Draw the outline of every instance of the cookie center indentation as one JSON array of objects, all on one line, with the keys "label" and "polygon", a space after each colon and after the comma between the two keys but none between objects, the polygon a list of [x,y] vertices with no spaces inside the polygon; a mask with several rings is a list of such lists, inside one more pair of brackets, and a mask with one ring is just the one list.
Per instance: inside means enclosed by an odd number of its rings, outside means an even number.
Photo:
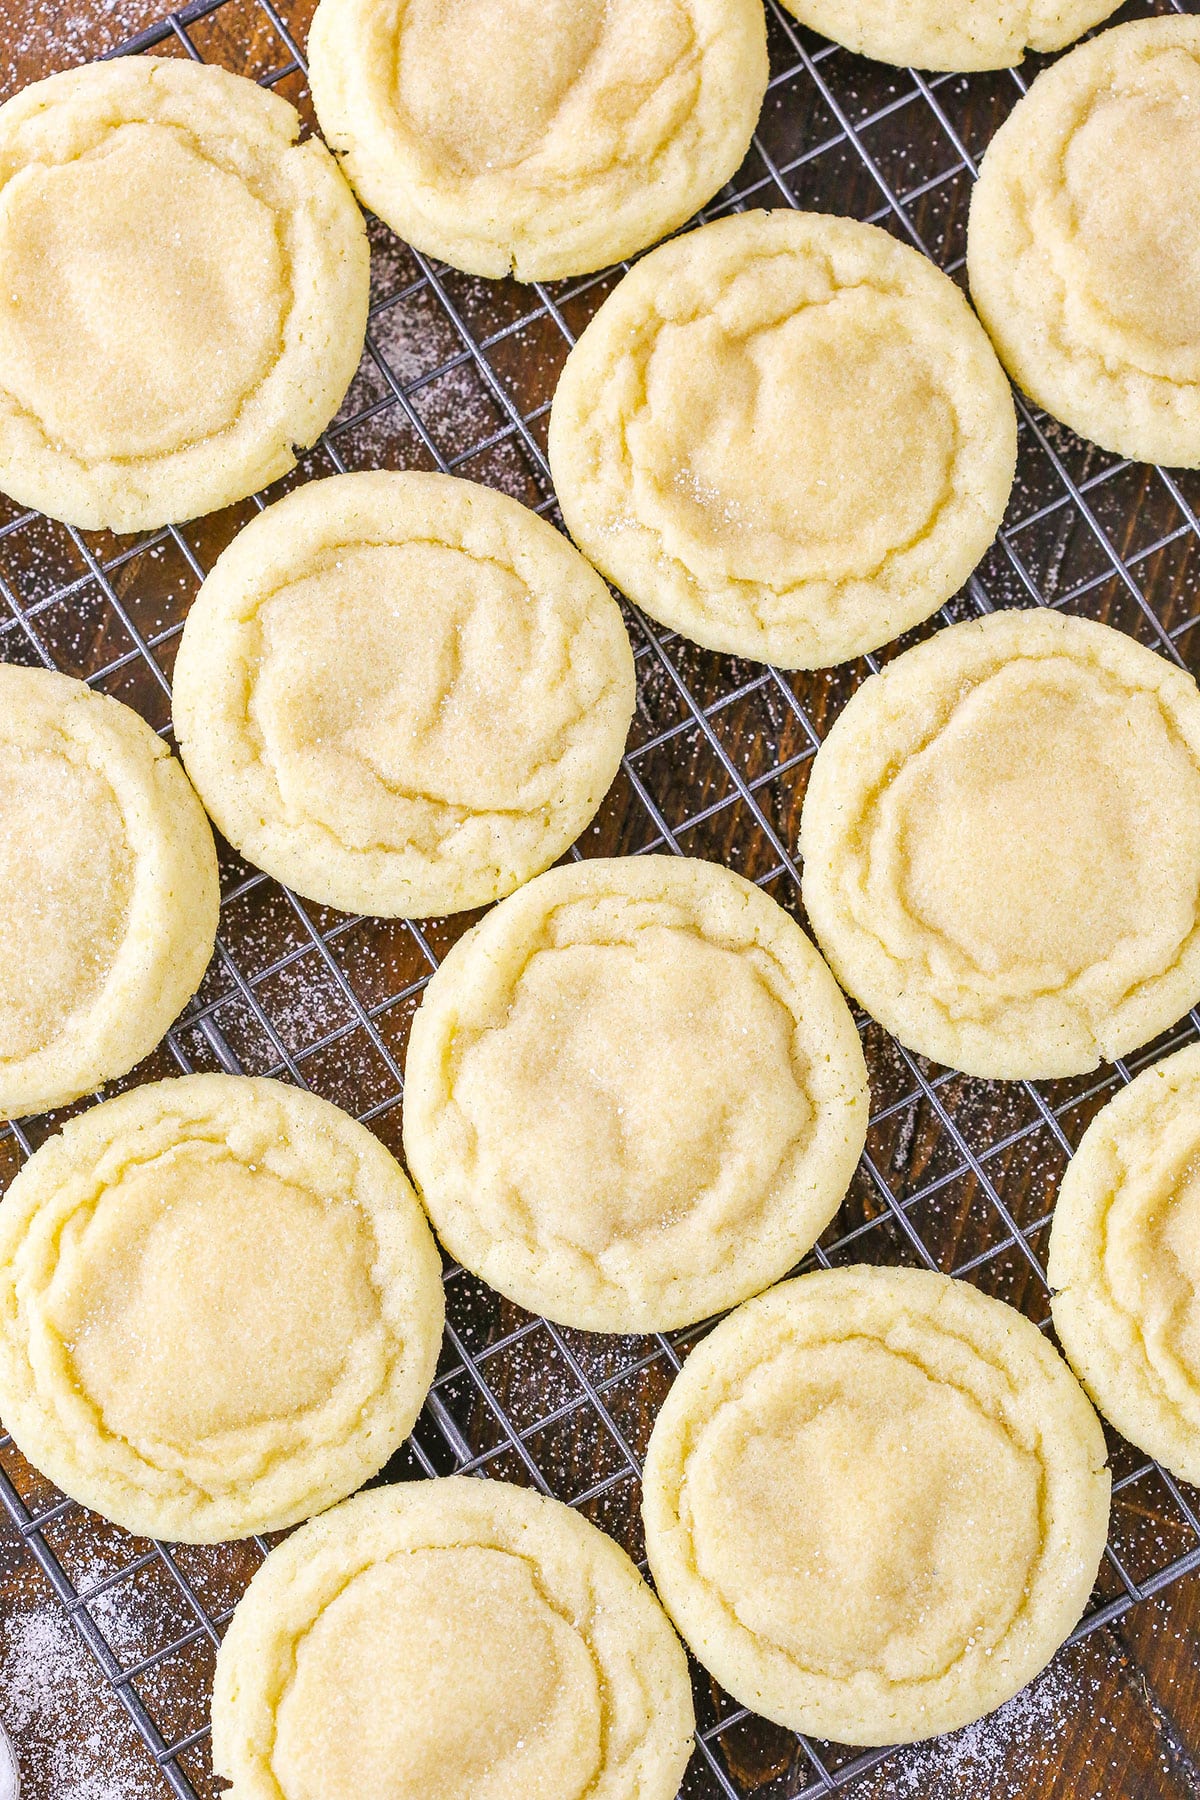
[{"label": "cookie center indentation", "polygon": [[111,787],[95,770],[58,752],[8,745],[0,756],[0,1061],[28,1057],[52,1045],[70,1021],[88,1010],[102,989],[125,938],[134,880],[134,858],[121,809]]},{"label": "cookie center indentation", "polygon": [[401,1553],[354,1576],[297,1645],[294,1673],[277,1710],[273,1770],[288,1800],[362,1800],[369,1795],[405,1800],[581,1800],[601,1770],[603,1701],[595,1665],[580,1631],[550,1604],[532,1564],[510,1552],[469,1544]]},{"label": "cookie center indentation", "polygon": [[35,419],[54,446],[90,463],[161,456],[228,428],[279,356],[288,275],[273,213],[235,176],[214,163],[179,129],[143,122],[119,125],[90,153],[60,165],[29,164],[0,193],[0,382]]}]

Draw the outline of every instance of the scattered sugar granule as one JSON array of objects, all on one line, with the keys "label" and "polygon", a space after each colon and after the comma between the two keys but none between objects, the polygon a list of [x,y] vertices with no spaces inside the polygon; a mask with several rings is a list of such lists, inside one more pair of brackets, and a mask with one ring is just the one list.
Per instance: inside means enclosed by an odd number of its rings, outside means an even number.
[{"label": "scattered sugar granule", "polygon": [[21,1800],[165,1800],[168,1789],[75,1627],[55,1601],[47,1599],[34,1609],[9,1616],[0,1625],[0,1717],[14,1745],[21,1774]]},{"label": "scattered sugar granule", "polygon": [[161,0],[105,0],[104,4],[81,5],[74,9],[65,6],[49,15],[41,0],[5,0],[3,11],[5,29],[0,44],[0,101],[7,98],[31,81],[93,59],[160,19],[166,10]]},{"label": "scattered sugar granule", "polygon": [[[1054,1758],[1060,1734],[1076,1725],[1095,1687],[1094,1680],[1077,1674],[1056,1660],[1015,1697],[993,1713],[959,1731],[911,1747],[884,1763],[879,1772],[887,1781],[876,1791],[890,1800],[1026,1800],[1034,1772],[1042,1769],[1046,1757]],[[876,1794],[869,1781],[864,1784],[864,1796]]]}]

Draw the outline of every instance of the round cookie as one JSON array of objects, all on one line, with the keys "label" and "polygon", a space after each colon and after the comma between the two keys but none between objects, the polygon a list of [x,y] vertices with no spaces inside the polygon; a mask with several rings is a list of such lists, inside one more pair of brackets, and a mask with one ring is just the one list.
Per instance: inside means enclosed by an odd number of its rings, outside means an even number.
[{"label": "round cookie", "polygon": [[625,1553],[586,1520],[559,1502],[502,1482],[454,1477],[375,1489],[333,1509],[271,1552],[237,1607],[217,1656],[212,1715],[214,1768],[232,1781],[239,1800],[451,1800],[674,1800],[691,1750],[694,1719],[686,1657],[658,1603]]},{"label": "round cookie", "polygon": [[806,794],[800,831],[804,901],[816,937],[842,985],[907,1047],[973,1076],[1030,1079],[1077,1075],[1151,1040],[1200,999],[1200,693],[1190,675],[1108,626],[1044,610],[1003,611],[949,628],[896,659],[857,690],[818,751]]},{"label": "round cookie", "polygon": [[366,325],[369,270],[365,226],[336,162],[316,139],[297,144],[301,120],[292,105],[248,79],[186,61],[130,57],[70,70],[27,88],[0,108],[0,487],[16,500],[78,526],[132,532],[209,512],[243,497],[287,472],[333,416],[357,367]]},{"label": "round cookie", "polygon": [[1190,1483],[1200,1481],[1200,1240],[1200,1046],[1192,1045],[1147,1069],[1102,1108],[1085,1133],[1063,1179],[1052,1226],[1048,1266],[1055,1327],[1066,1355],[1101,1412],[1123,1435]]},{"label": "round cookie", "polygon": [[65,1104],[128,1071],[152,1050],[198,987],[213,951],[219,908],[217,861],[209,824],[181,768],[149,725],[128,707],[74,679],[52,672],[0,664],[0,1118],[17,1117]]},{"label": "round cookie", "polygon": [[1200,344],[1194,327],[1200,287],[1200,18],[1166,16],[1116,27],[1076,50],[1038,77],[988,147],[969,210],[968,265],[972,296],[1003,362],[1025,393],[1056,418],[1106,449],[1140,461],[1200,467]]},{"label": "round cookie", "polygon": [[784,4],[802,23],[854,51],[887,63],[937,70],[968,71],[1001,68],[1021,63],[1026,51],[1049,52],[1060,50],[1113,13],[1121,0],[974,0],[784,0]]},{"label": "round cookie", "polygon": [[564,520],[587,557],[649,615],[704,646],[797,669],[829,666],[877,647],[930,615],[964,583],[999,528],[1015,472],[1016,430],[1011,392],[985,335],[955,285],[926,259],[881,230],[843,218],[780,210],[727,217],[663,246],[637,264],[599,309],[567,359],[551,408],[549,454]]},{"label": "round cookie", "polygon": [[869,1096],[864,1060],[852,1018],[828,970],[798,925],[762,891],[719,865],[667,855],[572,863],[542,876],[498,907],[456,945],[429,983],[412,1026],[405,1073],[404,1143],[407,1162],[440,1237],[457,1260],[515,1302],[565,1325],[596,1331],[644,1332],[684,1325],[734,1304],[785,1274],[811,1247],[844,1197],[864,1142]]},{"label": "round cookie", "polygon": [[440,0],[320,0],[309,38],[310,83],[321,127],[364,203],[416,248],[472,274],[534,282],[584,274],[630,256],[677,228],[733,177],[748,151],[769,75],[762,0],[563,0],[475,0],[449,8]]},{"label": "round cookie", "polygon": [[805,1275],[745,1304],[691,1352],[654,1425],[645,1465],[643,1510],[650,1567],[661,1599],[698,1658],[736,1699],[781,1725],[851,1745],[914,1741],[960,1727],[1004,1702],[1037,1674],[1072,1630],[1087,1602],[1105,1544],[1111,1490],[1102,1427],[1066,1366],[1029,1320],[962,1281],[923,1271],[861,1267]]},{"label": "round cookie", "polygon": [[249,859],[309,898],[350,911],[410,917],[455,912],[494,901],[555,861],[591,820],[618,769],[636,697],[633,657],[619,609],[599,577],[559,532],[512,498],[465,481],[424,473],[362,473],[307,484],[255,518],[219,558],[188,615],[174,671],[174,716],[185,764],[221,832]]},{"label": "round cookie", "polygon": [[135,1533],[189,1542],[213,1542],[281,1528],[328,1507],[376,1473],[408,1434],[433,1378],[443,1323],[440,1259],[421,1210],[398,1164],[372,1134],[334,1106],[306,1092],[268,1080],[205,1073],[139,1087],[80,1115],[37,1151],[10,1186],[0,1210],[0,1417],[27,1458],[69,1495]]}]

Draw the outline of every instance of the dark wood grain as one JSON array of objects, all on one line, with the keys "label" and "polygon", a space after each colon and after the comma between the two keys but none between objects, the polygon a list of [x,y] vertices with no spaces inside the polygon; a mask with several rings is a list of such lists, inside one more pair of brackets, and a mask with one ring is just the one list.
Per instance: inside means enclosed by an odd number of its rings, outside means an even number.
[{"label": "dark wood grain", "polygon": [[[936,1262],[1044,1320],[1046,1289],[996,1207],[997,1196],[1038,1255],[1068,1151],[1118,1080],[1112,1071],[1031,1091],[911,1065],[879,1028],[864,1029],[874,1105],[867,1158],[822,1246],[832,1262],[915,1262],[918,1240]],[[665,841],[746,872],[803,920],[792,870],[812,749],[868,672],[864,664],[779,678],[648,629],[630,615],[640,678],[627,764],[580,845],[585,855],[630,853]],[[1062,1653],[1028,1694],[993,1720],[936,1746],[895,1752],[841,1789],[855,1800],[1110,1800],[1200,1800],[1200,1578],[1186,1577]],[[538,453],[566,341],[551,313],[526,289],[441,271],[431,283],[405,246],[372,222],[374,339],[404,402],[368,357],[330,435],[341,466],[419,468],[446,462],[535,506],[551,499]],[[659,1341],[552,1331],[459,1272],[446,1285],[450,1323],[435,1417],[426,1412],[416,1431],[421,1453],[440,1471],[459,1465],[456,1441],[492,1476],[528,1483],[532,1470],[640,1557],[638,1457],[673,1372]],[[217,1067],[214,1034],[250,1073],[279,1072],[286,1054],[314,1089],[358,1113],[398,1152],[400,1111],[394,1080],[428,962],[406,927],[297,905],[225,851],[223,938],[252,995],[215,966],[175,1038],[193,1068]],[[1154,471],[1125,467],[1057,427],[1026,422],[1006,531],[978,572],[992,604],[1029,604],[1031,592],[1164,648],[1163,629],[1192,670],[1200,668],[1200,544],[1188,509],[1200,506],[1200,475],[1177,475],[1178,498]],[[960,280],[971,175],[907,75],[834,51],[814,81],[782,21],[772,20],[773,86],[754,150],[734,185],[749,205],[796,204],[872,218],[903,234],[866,159],[888,180],[929,252]],[[160,534],[126,541],[23,517],[0,497],[0,582],[21,614],[0,614],[0,659],[52,661],[128,701],[160,728],[170,724],[165,686],[133,644],[140,635],[165,678],[198,578],[180,547]],[[77,1507],[64,1510],[40,1534],[122,1669],[152,1659],[131,1686],[169,1740],[203,1728],[214,1646],[199,1618],[223,1620],[258,1563],[251,1545],[176,1552],[173,1564]],[[91,1657],[17,1533],[0,1522],[0,1710],[19,1715],[28,1800],[158,1800],[168,1792]],[[0,93],[101,52],[159,16],[161,0],[78,0],[54,18],[35,0],[7,0],[0,23]],[[697,1710],[715,1762],[739,1796],[791,1800],[814,1776],[794,1737],[737,1711],[698,1670]],[[1120,1489],[1112,1542],[1134,1580],[1151,1580],[1195,1541],[1170,1493],[1152,1470]],[[228,0],[189,31],[200,56],[260,79],[276,75],[289,54],[257,0]],[[1012,77],[1001,73],[939,83],[940,109],[969,155],[978,156],[1017,97]],[[248,502],[182,528],[187,547],[205,571],[253,511]],[[613,286],[613,276],[550,290],[567,328],[578,333]],[[61,1498],[8,1445],[0,1466],[35,1514]],[[203,1739],[178,1759],[199,1794],[215,1793]],[[697,1757],[684,1790],[694,1800],[723,1792],[711,1763]],[[430,922],[425,938],[441,957],[475,917]],[[303,74],[292,70],[277,84],[313,125]],[[281,7],[287,28],[304,43],[313,0]],[[336,469],[322,446],[280,488]],[[0,1187],[21,1162],[14,1138],[0,1131]],[[1113,1439],[1117,1476],[1135,1476],[1143,1459]],[[175,1072],[179,1064],[163,1049],[130,1079]],[[59,1669],[55,1691],[31,1701],[46,1657]],[[34,1147],[62,1122],[63,1113],[25,1123]],[[824,1766],[836,1776],[856,1753],[818,1745]],[[386,1473],[402,1479],[418,1467],[407,1449]],[[1147,1048],[1143,1061],[1183,1042],[1183,1031]],[[934,621],[883,653],[884,660],[936,628]],[[1157,1],[1125,7],[1119,18],[1170,8]],[[460,325],[484,351],[469,356]],[[830,96],[853,130],[839,130]],[[1118,1591],[1108,1571],[1099,1598]]]}]

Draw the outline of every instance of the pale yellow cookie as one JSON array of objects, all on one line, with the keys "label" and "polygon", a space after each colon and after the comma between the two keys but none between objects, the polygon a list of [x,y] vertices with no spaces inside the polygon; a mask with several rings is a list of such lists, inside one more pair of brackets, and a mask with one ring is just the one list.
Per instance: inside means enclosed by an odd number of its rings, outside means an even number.
[{"label": "pale yellow cookie", "polygon": [[398,1164],[372,1134],[334,1106],[306,1092],[269,1080],[204,1074],[138,1087],[79,1116],[41,1147],[16,1177],[0,1208],[0,1417],[27,1458],[68,1494],[134,1533],[207,1543],[282,1528],[330,1506],[379,1470],[408,1434],[434,1375],[443,1321],[440,1261],[420,1208]]},{"label": "pale yellow cookie", "polygon": [[856,52],[892,64],[937,70],[966,71],[1000,68],[1021,63],[1026,51],[1049,52],[1061,49],[1116,11],[1121,0],[782,0],[786,7],[804,24]]},{"label": "pale yellow cookie", "polygon": [[555,1500],[501,1482],[460,1477],[376,1488],[315,1520],[271,1553],[239,1603],[218,1654],[213,1696],[213,1764],[240,1800],[525,1800],[674,1800],[691,1750],[694,1719],[686,1657],[665,1616],[624,1551],[578,1514]]},{"label": "pale yellow cookie", "polygon": [[800,835],[805,906],[818,942],[843,986],[907,1047],[974,1076],[1037,1079],[1079,1074],[1148,1042],[1200,1000],[1200,693],[1189,674],[1110,627],[1040,609],[1002,612],[951,627],[893,661],[859,688],[818,751],[805,798]]},{"label": "pale yellow cookie", "polygon": [[198,986],[214,949],[219,904],[217,861],[209,824],[179,765],[146,722],[120,702],[58,673],[0,665],[0,1119],[64,1105],[129,1070],[153,1049]]},{"label": "pale yellow cookie", "polygon": [[747,154],[769,75],[762,0],[508,0],[320,0],[309,38],[310,83],[321,127],[364,203],[416,248],[473,274],[530,281],[580,275],[624,259],[678,227],[730,180]]},{"label": "pale yellow cookie", "polygon": [[407,1058],[404,1121],[405,1156],[437,1231],[453,1255],[508,1297],[567,1326],[618,1332],[661,1330],[691,1322],[734,1304],[788,1272],[810,1248],[841,1202],[864,1144],[869,1095],[864,1060],[852,1018],[829,972],[795,921],[759,889],[715,863],[662,856],[586,861],[550,871],[506,901],[455,946],[428,986],[413,1024]]},{"label": "pale yellow cookie", "polygon": [[968,266],[972,297],[1007,369],[1032,400],[1077,432],[1124,457],[1172,465],[1200,467],[1200,85],[1200,18],[1171,15],[1118,26],[1078,49],[1039,76],[990,144],[972,200],[968,236]]},{"label": "pale yellow cookie", "polygon": [[935,612],[967,579],[999,527],[1013,479],[1017,435],[1011,392],[985,335],[955,285],[926,259],[881,230],[843,218],[781,210],[727,217],[661,247],[636,265],[597,312],[568,358],[553,401],[548,449],[564,520],[586,556],[645,612],[704,646],[793,668],[830,666],[878,646]]},{"label": "pale yellow cookie", "polygon": [[216,510],[287,472],[334,415],[358,363],[366,328],[369,251],[363,221],[333,158],[315,138],[299,145],[300,116],[285,100],[247,79],[187,61],[135,57],[73,69],[27,88],[0,109],[0,487],[17,501],[79,526],[135,531]]},{"label": "pale yellow cookie", "polygon": [[645,1462],[643,1509],[650,1566],[662,1601],[696,1655],[736,1700],[784,1726],[851,1745],[912,1741],[958,1728],[1003,1703],[1036,1675],[1075,1626],[1087,1602],[1105,1544],[1111,1492],[1101,1425],[1065,1364],[1028,1319],[965,1283],[926,1271],[862,1267],[806,1275],[743,1305],[692,1352],[656,1420]]},{"label": "pale yellow cookie", "polygon": [[305,485],[255,518],[220,557],[188,615],[174,671],[174,716],[184,762],[220,830],[245,856],[307,897],[350,911],[408,917],[450,913],[494,901],[555,861],[591,820],[619,767],[636,695],[633,657],[619,608],[598,576],[560,533],[516,501],[491,489],[433,473],[351,474]]},{"label": "pale yellow cookie", "polygon": [[1127,1438],[1190,1483],[1200,1482],[1200,1046],[1192,1045],[1146,1070],[1102,1108],[1085,1133],[1063,1179],[1052,1226],[1048,1266],[1055,1326],[1063,1349],[1101,1412]]}]

